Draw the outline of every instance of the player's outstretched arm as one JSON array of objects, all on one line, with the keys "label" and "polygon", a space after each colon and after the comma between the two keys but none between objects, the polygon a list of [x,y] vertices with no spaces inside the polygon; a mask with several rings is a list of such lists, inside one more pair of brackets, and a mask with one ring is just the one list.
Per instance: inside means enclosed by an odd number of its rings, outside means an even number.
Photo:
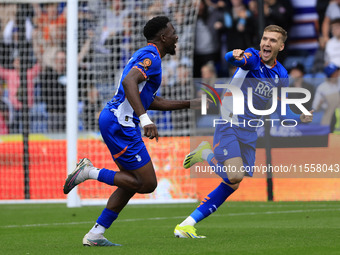
[{"label": "player's outstretched arm", "polygon": [[314,110],[310,110],[312,111],[308,111],[312,114],[310,115],[305,115],[303,112],[300,116],[300,119],[302,123],[308,123],[312,122],[313,118],[313,114]]},{"label": "player's outstretched arm", "polygon": [[244,54],[244,50],[238,49],[236,49],[232,51],[232,55],[235,60],[243,60]]},{"label": "player's outstretched arm", "polygon": [[170,100],[162,98],[163,97],[156,96],[149,108],[151,110],[170,111],[173,110],[190,109],[188,108],[194,109],[198,109],[201,105],[201,98],[197,98],[190,100]]},{"label": "player's outstretched arm", "polygon": [[226,52],[225,58],[227,62],[235,66],[239,67],[243,66],[246,62],[244,55],[244,50],[238,49],[234,49],[236,50],[231,51],[227,53]]},{"label": "player's outstretched arm", "polygon": [[313,114],[314,110],[310,110],[310,115],[307,115],[303,113],[299,115],[299,114],[294,113],[291,109],[287,103],[286,108],[286,115],[281,115],[281,103],[278,103],[276,111],[282,121],[283,117],[294,120],[298,122],[305,123],[310,123],[313,119]]},{"label": "player's outstretched arm", "polygon": [[247,50],[236,49],[232,51],[227,52],[225,55],[225,60],[230,64],[237,67],[240,67],[245,70],[255,70],[259,67],[260,63],[260,57],[258,51],[252,48],[245,49]]}]

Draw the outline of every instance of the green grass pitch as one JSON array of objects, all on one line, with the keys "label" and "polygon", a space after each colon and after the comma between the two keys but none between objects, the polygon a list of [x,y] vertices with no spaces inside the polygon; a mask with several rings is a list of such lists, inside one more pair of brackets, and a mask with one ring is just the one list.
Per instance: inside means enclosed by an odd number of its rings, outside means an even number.
[{"label": "green grass pitch", "polygon": [[93,225],[103,207],[66,208],[65,204],[52,204],[0,205],[0,254],[4,255],[23,254],[102,254],[136,254],[140,255],[167,254],[281,254],[296,254],[321,255],[340,254],[340,202],[226,202],[216,212],[207,219],[196,225],[199,234],[207,235],[207,239],[178,239],[173,236],[173,228],[196,208],[196,204],[138,205],[128,205],[105,235],[110,241],[122,244],[122,247],[82,247],[82,237]]}]

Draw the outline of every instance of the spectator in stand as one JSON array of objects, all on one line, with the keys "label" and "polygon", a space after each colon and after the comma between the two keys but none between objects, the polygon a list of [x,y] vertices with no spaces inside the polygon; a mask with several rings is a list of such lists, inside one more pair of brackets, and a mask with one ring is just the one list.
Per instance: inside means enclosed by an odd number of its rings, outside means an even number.
[{"label": "spectator in stand", "polygon": [[32,45],[32,35],[34,30],[32,22],[33,15],[34,11],[31,5],[28,5],[25,14],[26,16],[24,17],[17,13],[18,9],[16,4],[0,4],[0,30],[1,34],[0,41],[0,65],[5,68],[13,68],[13,55],[18,49],[18,34],[17,19],[25,19],[25,34],[26,38],[25,43],[25,53],[28,57],[27,62],[30,68],[35,62],[34,55]]},{"label": "spectator in stand", "polygon": [[[251,22],[252,14],[250,10],[243,4],[242,0],[231,0],[231,6],[225,6],[223,16],[224,14],[224,28],[226,29],[227,41],[227,50],[230,51],[234,49],[244,48],[248,48],[253,46],[253,42],[252,38],[254,33],[257,33],[253,26],[254,22]],[[222,6],[225,2],[221,0],[218,3]]]},{"label": "spectator in stand", "polygon": [[9,125],[8,127],[10,116],[10,110],[8,105],[6,101],[4,100],[3,95],[3,82],[4,81],[0,80],[0,135],[7,134],[9,133]]},{"label": "spectator in stand", "polygon": [[[174,92],[169,96],[177,99],[184,100],[188,97],[188,93],[183,93],[183,87],[188,87],[190,83],[190,75],[191,67],[184,61],[178,63],[176,71],[176,84],[171,88]],[[188,109],[184,109],[176,111],[176,115],[174,111],[170,112],[171,116],[171,123],[173,129],[178,131],[182,130],[186,130],[186,135],[190,135],[190,122],[188,118],[189,114],[187,113]],[[170,123],[166,123],[165,117],[170,115],[163,111],[163,126],[170,127]]]},{"label": "spectator in stand", "polygon": [[[271,24],[279,25],[288,32],[293,23],[293,18],[294,10],[290,0],[264,0],[264,9],[265,21],[265,25],[273,25]],[[253,22],[257,24],[258,16],[258,5],[257,0],[249,0],[248,3],[248,8],[252,13],[253,17]],[[257,31],[257,28],[254,29]],[[259,41],[258,39],[255,41]]]},{"label": "spectator in stand", "polygon": [[101,102],[99,98],[99,93],[95,85],[95,81],[94,76],[89,70],[87,73],[83,73],[81,79],[78,79],[78,89],[79,99],[83,104],[83,115],[82,117],[84,126],[84,130],[89,131],[99,131],[98,121],[99,115],[102,109]]},{"label": "spectator in stand", "polygon": [[[216,69],[213,63],[211,62],[209,62],[203,66],[202,67],[201,69],[202,83],[210,85],[210,86],[214,87],[217,92],[221,95],[223,89],[221,89],[215,88],[215,85],[217,81],[217,74]],[[219,112],[219,105],[215,106],[213,103],[209,105],[209,115],[214,114],[218,114]],[[201,88],[199,91],[198,89],[197,97],[201,97],[202,92]],[[200,110],[198,116],[201,116]],[[198,113],[198,111],[195,112]]]},{"label": "spectator in stand", "polygon": [[330,0],[317,0],[316,8],[318,15],[319,19],[318,20],[318,24],[320,31],[318,31],[320,34],[322,25],[324,19],[327,8],[329,4]]},{"label": "spectator in stand", "polygon": [[60,49],[58,49],[55,54],[53,61],[54,65],[51,67],[47,67],[42,71],[40,79],[41,84],[41,99],[46,105],[46,109],[48,113],[48,132],[64,132],[66,123],[66,59],[66,55],[64,51]]},{"label": "spectator in stand", "polygon": [[[297,63],[291,68],[289,72],[289,76],[292,80],[290,87],[307,89],[311,94],[311,99],[307,102],[302,105],[308,110],[312,110],[312,103],[314,99],[315,90],[313,85],[310,84],[304,80],[305,70],[303,65],[299,63]],[[287,98],[293,99],[297,99],[302,98],[305,96],[300,93],[289,93]],[[294,105],[290,105],[291,110],[295,113],[298,114],[302,114],[301,110]]]},{"label": "spectator in stand", "polygon": [[[122,49],[118,43],[120,39],[118,35],[125,32],[124,22],[126,17],[130,14],[130,8],[138,4],[134,2],[128,5],[125,1],[117,0],[110,1],[104,0],[98,1],[88,1],[88,8],[91,10],[96,10],[95,15],[96,27],[93,48],[94,53],[93,56],[93,68],[96,74],[96,80],[100,82],[103,86],[111,86],[107,84],[114,84],[115,78],[119,80],[120,71],[119,66],[121,62],[116,53],[120,52]],[[137,29],[133,23],[132,28]],[[130,38],[130,40],[135,40],[135,38]]]},{"label": "spectator in stand", "polygon": [[[294,10],[290,0],[264,0],[264,9],[265,21],[265,25],[277,25],[289,32],[291,27],[293,23],[293,18]],[[286,46],[285,49],[278,55],[278,59],[282,64],[287,56],[287,52],[288,48],[286,42]]]},{"label": "spectator in stand", "polygon": [[[52,65],[46,66],[40,77],[41,95],[41,101],[45,103],[48,116],[48,132],[64,132],[66,123],[66,81],[66,53],[61,48],[51,47],[46,51],[52,54],[44,59],[51,59]],[[96,114],[100,103],[98,99],[98,92],[96,88],[93,84],[95,80],[91,74],[91,66],[89,56],[89,54],[94,36],[92,29],[87,30],[88,37],[78,52],[77,60],[79,68],[78,71],[78,83],[79,99],[84,102],[85,123],[86,130],[94,129],[98,126],[93,124],[96,120]]]},{"label": "spectator in stand", "polygon": [[[37,7],[35,9],[37,13],[35,19],[35,25],[37,30],[36,33],[37,33],[36,37],[38,38],[37,43],[39,43],[39,54],[44,55],[46,50],[52,47],[60,48],[65,51],[66,47],[66,19],[65,8],[59,14],[58,7],[58,3],[44,3],[42,10]],[[46,62],[51,63],[51,59],[50,59]]]},{"label": "spectator in stand", "polygon": [[335,0],[330,2],[326,10],[325,16],[323,20],[321,30],[322,36],[320,39],[320,47],[323,49],[328,41],[330,37],[330,31],[331,21],[336,19],[339,18],[340,18],[340,0]]},{"label": "spectator in stand", "polygon": [[[290,0],[264,0],[264,5],[265,25],[273,25],[271,24],[279,25],[287,31],[289,31],[293,23],[293,18],[294,10]],[[254,46],[257,46],[259,40],[257,32],[258,30],[257,25],[259,17],[258,16],[258,4],[257,0],[249,0],[248,3],[248,7],[252,15],[250,23],[252,23],[253,34],[252,41]],[[285,50],[280,53],[278,57],[281,62],[285,58]]]},{"label": "spectator in stand", "polygon": [[332,63],[325,67],[324,71],[328,77],[327,80],[318,86],[315,95],[313,103],[313,107],[316,111],[320,110],[324,111],[323,116],[321,122],[322,125],[330,125],[330,131],[333,132],[335,123],[335,109],[340,106],[340,89],[339,85],[338,80],[340,73],[340,68]]},{"label": "spectator in stand", "polygon": [[274,24],[280,26],[286,30],[287,31],[289,31],[293,21],[293,17],[294,11],[290,1],[284,0],[264,0],[264,12],[266,25],[269,25]]},{"label": "spectator in stand", "polygon": [[222,12],[218,10],[208,6],[205,0],[202,0],[199,5],[199,8],[196,26],[195,36],[194,57],[194,65],[193,69],[195,78],[201,77],[200,75],[201,67],[208,62],[212,61],[216,64],[220,62],[220,45],[219,30],[222,29],[223,24],[222,22],[223,18],[222,16]]},{"label": "spectator in stand", "polygon": [[148,7],[147,14],[147,19],[149,19],[155,16],[160,15],[165,12],[162,11],[164,11],[163,7],[163,3],[162,2],[164,1],[153,1],[153,3]]},{"label": "spectator in stand", "polygon": [[[179,11],[174,10],[173,15],[173,21],[175,28],[176,26],[176,31],[180,36],[178,41],[177,46],[179,45],[182,47],[186,47],[184,46],[189,44],[187,43],[190,42],[193,31],[194,28],[192,26],[188,26],[187,23],[190,16],[190,13],[186,13]],[[178,54],[175,56],[181,58],[183,54],[183,51],[181,51],[177,50]],[[191,47],[190,46],[186,46],[189,47]],[[188,47],[187,50],[189,50]]]},{"label": "spectator in stand", "polygon": [[[16,133],[20,132],[20,125],[22,113],[22,103],[18,97],[20,93],[20,59],[16,53],[13,57],[13,69],[4,68],[0,66],[0,78],[4,80],[8,86],[9,96],[9,101],[12,105],[14,109],[13,116],[14,120],[10,128],[10,133]],[[39,74],[41,70],[41,66],[38,61],[33,67],[27,69],[27,79],[28,101],[28,106],[31,108],[34,102],[34,80]]]},{"label": "spectator in stand", "polygon": [[0,32],[1,32],[0,43],[0,65],[5,68],[13,68],[11,61],[11,55],[13,55],[14,49],[18,47],[15,44],[16,40],[15,39],[17,34],[15,30],[15,23],[16,17],[17,5],[13,4],[0,4],[0,23],[1,27]]},{"label": "spectator in stand", "polygon": [[331,28],[332,34],[333,36],[327,42],[325,48],[325,63],[327,64],[332,63],[340,67],[340,18],[338,18],[331,21]]},{"label": "spectator in stand", "polygon": [[217,78],[216,68],[215,67],[213,63],[214,62],[208,62],[208,63],[203,66],[202,65],[201,72],[202,82],[207,84],[211,86],[214,86],[216,82]]}]

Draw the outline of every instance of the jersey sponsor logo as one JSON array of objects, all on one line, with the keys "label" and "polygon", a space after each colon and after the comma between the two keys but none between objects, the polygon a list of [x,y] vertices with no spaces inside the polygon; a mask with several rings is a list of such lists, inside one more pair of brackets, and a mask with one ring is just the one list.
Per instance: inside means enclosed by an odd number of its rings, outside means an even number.
[{"label": "jersey sponsor logo", "polygon": [[152,63],[151,59],[147,58],[142,61],[144,62],[139,62],[140,65],[144,67],[145,70],[148,70]]},{"label": "jersey sponsor logo", "polygon": [[272,96],[273,87],[274,87],[270,82],[266,81],[259,81],[254,91],[254,94],[256,94],[262,97],[269,98],[273,97]]}]

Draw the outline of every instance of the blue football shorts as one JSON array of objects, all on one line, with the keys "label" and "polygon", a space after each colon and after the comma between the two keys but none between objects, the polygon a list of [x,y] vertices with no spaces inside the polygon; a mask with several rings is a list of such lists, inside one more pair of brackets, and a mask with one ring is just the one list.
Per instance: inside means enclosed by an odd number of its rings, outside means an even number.
[{"label": "blue football shorts", "polygon": [[244,168],[243,170],[246,172],[246,175],[253,176],[253,167],[255,164],[255,156],[257,136],[257,132],[242,129],[237,126],[230,127],[229,125],[216,125],[215,133],[214,134],[213,147],[215,157],[218,162],[223,165],[224,161],[236,157],[241,157],[243,162]]},{"label": "blue football shorts", "polygon": [[140,128],[137,124],[136,127],[128,127],[120,125],[117,118],[113,112],[111,112],[109,108],[105,107],[102,111],[99,118],[99,126],[101,134],[107,146],[111,153],[113,160],[116,161],[123,166],[125,170],[134,170],[139,168],[143,166],[148,163],[151,159],[142,139]]}]

